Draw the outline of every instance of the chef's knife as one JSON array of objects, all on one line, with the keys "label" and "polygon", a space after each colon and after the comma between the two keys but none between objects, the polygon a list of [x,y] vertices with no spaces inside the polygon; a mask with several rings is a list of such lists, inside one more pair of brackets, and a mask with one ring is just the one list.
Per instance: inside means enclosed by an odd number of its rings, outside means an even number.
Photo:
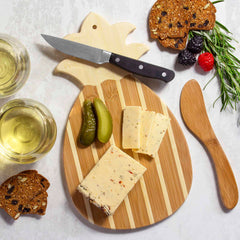
[{"label": "chef's knife", "polygon": [[66,54],[92,62],[99,64],[107,63],[111,63],[128,71],[139,75],[151,78],[159,79],[167,82],[171,81],[174,77],[175,73],[171,70],[144,62],[127,57],[101,49],[93,47],[83,44],[68,40],[47,35],[41,34],[44,39],[53,47],[58,50]]}]

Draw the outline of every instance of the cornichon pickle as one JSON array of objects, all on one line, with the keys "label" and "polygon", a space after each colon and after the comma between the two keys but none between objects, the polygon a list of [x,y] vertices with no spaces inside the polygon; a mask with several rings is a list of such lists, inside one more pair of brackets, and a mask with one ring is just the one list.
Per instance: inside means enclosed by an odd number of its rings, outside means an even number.
[{"label": "cornichon pickle", "polygon": [[83,119],[80,134],[79,140],[81,144],[88,146],[94,141],[96,134],[96,121],[95,114],[94,114],[92,102],[89,100],[85,100],[83,104]]},{"label": "cornichon pickle", "polygon": [[110,139],[112,132],[113,127],[111,114],[110,113],[106,106],[99,98],[95,98],[93,102],[93,105],[96,113],[97,119],[97,137],[100,142],[105,143]]}]

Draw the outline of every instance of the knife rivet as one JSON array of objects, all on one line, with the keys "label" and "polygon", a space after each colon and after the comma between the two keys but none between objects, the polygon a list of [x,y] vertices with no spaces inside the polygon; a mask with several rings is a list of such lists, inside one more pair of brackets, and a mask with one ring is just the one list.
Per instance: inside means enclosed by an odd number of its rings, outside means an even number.
[{"label": "knife rivet", "polygon": [[164,71],[162,74],[162,77],[166,77],[167,75],[166,71],[165,73]]},{"label": "knife rivet", "polygon": [[143,65],[139,65],[139,69],[142,70],[144,68]]},{"label": "knife rivet", "polygon": [[120,62],[120,58],[116,58],[115,61],[116,62]]}]

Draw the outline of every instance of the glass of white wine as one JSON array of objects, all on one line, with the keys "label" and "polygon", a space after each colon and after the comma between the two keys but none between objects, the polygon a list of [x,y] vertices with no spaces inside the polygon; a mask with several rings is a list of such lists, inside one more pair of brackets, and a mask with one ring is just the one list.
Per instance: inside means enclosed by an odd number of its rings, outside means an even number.
[{"label": "glass of white wine", "polygon": [[18,163],[31,163],[36,161],[46,154],[53,146],[55,142],[57,133],[56,123],[52,115],[48,109],[42,104],[36,101],[29,99],[16,99],[6,103],[6,104],[1,107],[0,112],[0,156],[2,159],[11,160]]},{"label": "glass of white wine", "polygon": [[28,53],[25,47],[16,39],[8,35],[4,34],[0,34],[0,98],[8,97],[8,96],[12,95],[18,91],[22,87],[26,81],[29,75],[30,69],[30,61]]}]

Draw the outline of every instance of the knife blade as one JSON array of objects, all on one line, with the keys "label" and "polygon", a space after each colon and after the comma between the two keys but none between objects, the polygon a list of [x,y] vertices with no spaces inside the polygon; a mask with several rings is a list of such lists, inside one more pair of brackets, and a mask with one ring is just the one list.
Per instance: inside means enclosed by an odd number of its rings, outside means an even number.
[{"label": "knife blade", "polygon": [[65,39],[43,34],[41,35],[51,46],[60,51],[66,54],[82,59],[99,64],[110,63],[122,68],[128,71],[145,77],[158,79],[167,82],[171,81],[175,76],[174,71],[155,65],[124,56],[119,54],[113,53],[108,51],[83,44]]}]

